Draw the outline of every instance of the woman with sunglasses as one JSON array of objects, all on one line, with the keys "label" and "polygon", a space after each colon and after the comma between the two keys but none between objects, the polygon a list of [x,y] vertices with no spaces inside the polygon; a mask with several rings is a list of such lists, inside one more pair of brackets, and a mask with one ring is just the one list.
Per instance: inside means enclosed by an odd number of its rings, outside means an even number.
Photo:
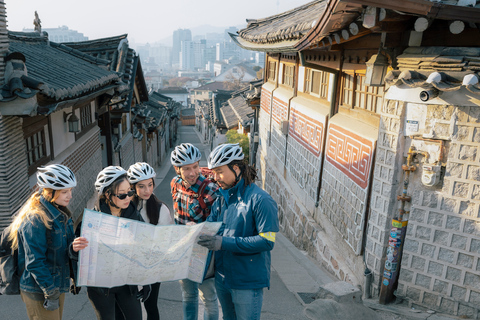
[{"label": "woman with sunglasses", "polygon": [[[142,319],[142,314],[141,305],[139,299],[144,300],[148,299],[150,285],[145,287],[139,293],[136,285],[122,285],[124,286],[110,288],[92,287],[87,287],[87,295],[95,311],[96,315],[99,320],[112,319]],[[98,201],[94,208],[97,211],[119,217],[135,220],[142,221],[141,217],[131,201],[134,194],[130,184],[127,179],[127,173],[123,168],[116,166],[110,166],[103,169],[98,175],[95,183],[95,187],[99,194]],[[80,235],[82,215],[76,223],[76,235]]]},{"label": "woman with sunglasses", "polygon": [[[137,162],[129,167],[127,174],[128,179],[136,193],[132,201],[134,203],[142,218],[145,222],[155,225],[166,225],[173,224],[173,220],[169,209],[166,204],[158,199],[153,192],[155,187],[155,183],[154,179],[156,174],[153,168],[148,164],[144,162]],[[151,284],[151,293],[149,299],[144,302],[144,304],[147,314],[147,320],[159,320],[158,299],[160,283]]]}]

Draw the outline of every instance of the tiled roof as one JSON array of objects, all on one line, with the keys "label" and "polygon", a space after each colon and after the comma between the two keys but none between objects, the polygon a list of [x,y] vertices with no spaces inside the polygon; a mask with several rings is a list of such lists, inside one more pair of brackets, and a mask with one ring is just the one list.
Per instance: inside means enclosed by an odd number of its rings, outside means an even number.
[{"label": "tiled roof", "polygon": [[213,81],[213,82],[208,83],[199,87],[195,88],[196,91],[201,90],[212,91],[221,90],[225,90],[225,87],[224,82]]},{"label": "tiled roof", "polygon": [[[134,82],[136,75],[143,78],[143,74],[141,71],[141,66],[137,73],[137,68],[139,68],[139,60],[134,50],[128,47],[127,33],[123,35],[86,41],[63,43],[67,46],[78,50],[96,58],[102,59],[108,61],[108,66],[109,70],[121,73],[123,82],[130,88],[130,94],[123,106],[127,108],[129,107],[131,102]],[[146,82],[141,78],[138,90],[144,91],[142,85]],[[143,94],[144,98],[146,99],[147,94]]]},{"label": "tiled roof", "polygon": [[195,109],[193,108],[188,108],[184,109],[181,109],[181,115],[184,116],[194,116],[195,114]]},{"label": "tiled roof", "polygon": [[46,37],[41,36],[37,33],[9,32],[9,52],[21,52],[26,58],[25,64],[28,72],[28,77],[39,81],[38,89],[40,93],[56,100],[62,100],[74,98],[91,92],[98,89],[112,84],[119,80],[119,75],[99,66],[105,66],[105,61],[88,56],[64,46],[51,42],[49,43]]},{"label": "tiled roof", "polygon": [[224,119],[226,127],[229,129],[233,128],[237,126],[239,122],[244,126],[247,126],[248,124],[254,116],[254,111],[250,105],[249,106],[248,100],[255,97],[259,97],[261,93],[261,85],[263,84],[263,80],[256,80],[251,82],[249,86],[246,86],[236,92],[232,93],[232,98],[220,108],[221,113]]},{"label": "tiled roof", "polygon": [[[377,0],[316,0],[286,12],[262,19],[254,20],[249,20],[246,28],[238,31],[238,35],[230,34],[231,38],[241,47],[248,50],[271,52],[297,52],[319,44],[322,39],[327,38],[322,46],[343,42],[340,33],[347,32],[346,42],[350,37],[347,28],[352,22],[362,17],[365,6],[368,6],[390,10],[414,17],[423,16],[428,19],[459,20],[474,23],[480,23],[480,8],[474,0],[470,1],[414,0],[391,1]],[[367,29],[367,33],[372,31]]]},{"label": "tiled roof", "polygon": [[225,103],[220,109],[220,111],[222,115],[227,129],[231,129],[237,127],[238,125],[238,119],[232,106],[227,103]]},{"label": "tiled roof", "polygon": [[385,78],[387,85],[404,85],[411,87],[434,88],[441,91],[453,91],[464,87],[473,94],[480,94],[480,48],[430,47],[412,47],[406,49],[402,54],[397,57],[398,69],[390,72]]},{"label": "tiled roof", "polygon": [[161,89],[157,90],[158,93],[165,94],[187,94],[188,92],[189,91],[185,88],[181,87],[168,87]]},{"label": "tiled roof", "polygon": [[257,43],[263,43],[284,41],[297,40],[301,39],[310,29],[314,27],[321,14],[324,12],[327,2],[326,0],[316,0],[283,13],[262,19],[252,20],[248,20],[247,28],[237,31],[241,38],[247,41]]}]

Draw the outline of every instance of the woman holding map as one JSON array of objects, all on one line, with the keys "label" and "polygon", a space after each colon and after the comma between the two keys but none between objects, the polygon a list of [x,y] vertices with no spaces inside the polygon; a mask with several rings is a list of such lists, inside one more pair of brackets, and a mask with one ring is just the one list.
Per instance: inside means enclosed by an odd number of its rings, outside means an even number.
[{"label": "woman holding map", "polygon": [[[110,288],[94,287],[87,287],[87,294],[90,301],[99,320],[130,319],[142,319],[142,314],[141,305],[139,300],[144,301],[148,299],[150,291],[150,286],[145,286],[139,293],[136,285],[124,285],[117,287]],[[123,168],[116,166],[108,166],[101,171],[98,175],[95,183],[95,187],[99,194],[98,200],[94,210],[115,216],[139,221],[143,220],[131,201],[134,193],[127,178],[127,172]],[[76,223],[76,235],[80,235],[82,215]]]},{"label": "woman holding map", "polygon": [[[155,187],[155,183],[154,179],[156,174],[153,168],[148,164],[144,162],[137,162],[129,167],[127,174],[128,179],[136,193],[136,195],[132,201],[139,212],[144,222],[156,225],[166,225],[173,224],[173,220],[169,209],[166,204],[160,201],[153,192]],[[144,304],[147,314],[147,320],[159,320],[158,299],[160,283],[151,284],[151,293],[149,299],[144,302]]]},{"label": "woman holding map", "polygon": [[12,244],[12,249],[18,249],[18,265],[20,277],[20,293],[26,308],[29,319],[62,319],[65,295],[70,289],[70,277],[74,278],[70,250],[79,251],[83,246],[72,246],[74,239],[72,216],[67,207],[72,198],[72,190],[77,184],[74,173],[67,167],[57,164],[54,164],[38,168],[37,175],[37,183],[40,191],[34,193],[24,205],[18,213],[10,226],[9,240]]}]

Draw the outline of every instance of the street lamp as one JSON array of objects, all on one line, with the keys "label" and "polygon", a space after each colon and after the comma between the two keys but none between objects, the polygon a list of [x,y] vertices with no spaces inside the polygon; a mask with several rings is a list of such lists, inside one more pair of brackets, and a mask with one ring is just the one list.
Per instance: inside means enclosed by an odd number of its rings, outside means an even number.
[{"label": "street lamp", "polygon": [[382,43],[377,54],[372,56],[368,62],[366,62],[366,71],[365,84],[369,86],[384,86],[384,79],[389,65],[388,63],[388,59],[385,55],[381,53]]},{"label": "street lamp", "polygon": [[75,114],[73,111],[69,113],[64,112],[63,116],[64,118],[64,122],[68,122],[68,131],[72,133],[76,133],[80,132],[79,125],[80,120],[79,119]]}]

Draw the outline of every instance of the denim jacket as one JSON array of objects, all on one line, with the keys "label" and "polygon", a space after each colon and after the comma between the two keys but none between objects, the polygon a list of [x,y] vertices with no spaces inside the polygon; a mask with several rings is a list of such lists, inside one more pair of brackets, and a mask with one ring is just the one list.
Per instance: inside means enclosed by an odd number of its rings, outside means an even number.
[{"label": "denim jacket", "polygon": [[19,244],[18,253],[18,262],[19,270],[24,270],[20,280],[20,289],[27,292],[49,294],[57,287],[61,293],[69,292],[70,282],[70,270],[68,250],[74,238],[73,225],[72,219],[41,195],[40,202],[43,210],[52,221],[48,237],[47,234],[47,228],[37,215],[26,219],[22,223],[18,231],[18,240]]}]

